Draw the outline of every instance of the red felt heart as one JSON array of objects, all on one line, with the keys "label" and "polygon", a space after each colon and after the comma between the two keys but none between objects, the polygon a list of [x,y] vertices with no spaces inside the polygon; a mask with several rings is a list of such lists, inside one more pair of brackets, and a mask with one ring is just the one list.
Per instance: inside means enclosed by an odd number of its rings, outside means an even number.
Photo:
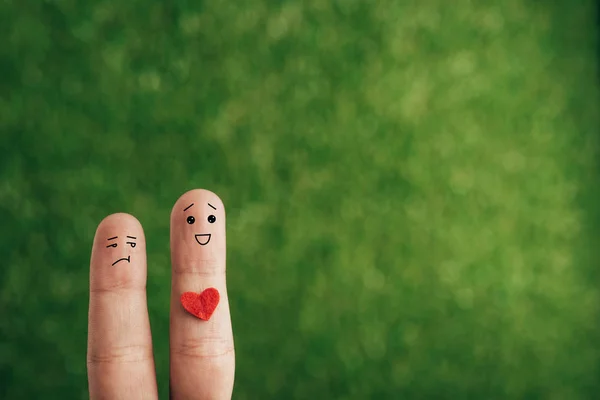
[{"label": "red felt heart", "polygon": [[186,292],[181,295],[180,301],[186,311],[195,316],[203,320],[208,321],[218,305],[220,298],[218,290],[214,288],[206,288],[202,293]]}]

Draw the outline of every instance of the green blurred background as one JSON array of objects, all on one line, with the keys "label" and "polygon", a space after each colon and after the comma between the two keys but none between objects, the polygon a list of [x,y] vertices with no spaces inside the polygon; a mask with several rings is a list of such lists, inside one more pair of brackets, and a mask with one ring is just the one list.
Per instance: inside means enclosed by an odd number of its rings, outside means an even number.
[{"label": "green blurred background", "polygon": [[0,363],[0,399],[82,399],[87,397],[86,352],[89,253],[96,224],[107,214],[122,211],[136,215],[145,227],[148,245],[148,298],[161,398],[168,398],[169,210],[179,195],[198,186],[218,192],[228,208],[228,278],[237,357],[235,399],[499,398],[587,399],[600,393],[600,278],[598,244],[600,239],[598,33],[595,1],[472,0],[384,1],[229,1],[5,0],[0,3]]}]

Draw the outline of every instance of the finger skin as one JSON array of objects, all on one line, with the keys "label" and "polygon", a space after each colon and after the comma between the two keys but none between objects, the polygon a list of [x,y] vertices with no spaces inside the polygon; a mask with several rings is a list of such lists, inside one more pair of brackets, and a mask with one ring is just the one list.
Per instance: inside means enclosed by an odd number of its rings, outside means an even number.
[{"label": "finger skin", "polygon": [[[172,276],[170,330],[170,355],[171,399],[231,399],[233,387],[235,364],[234,346],[225,276],[226,260],[225,211],[222,202],[217,195],[207,190],[197,189],[183,194],[175,204],[171,214],[171,238]],[[220,298],[219,303],[208,321],[202,320],[185,311],[180,300],[182,294],[186,292],[200,293],[210,287],[218,290]],[[208,221],[212,214],[216,219],[212,224]],[[189,216],[195,217],[192,224],[188,223]]]},{"label": "finger skin", "polygon": [[120,213],[108,216],[99,225],[95,235],[90,264],[90,292],[87,361],[90,399],[157,399],[158,395],[146,298],[146,282],[147,274],[145,238],[142,226],[134,216]]}]

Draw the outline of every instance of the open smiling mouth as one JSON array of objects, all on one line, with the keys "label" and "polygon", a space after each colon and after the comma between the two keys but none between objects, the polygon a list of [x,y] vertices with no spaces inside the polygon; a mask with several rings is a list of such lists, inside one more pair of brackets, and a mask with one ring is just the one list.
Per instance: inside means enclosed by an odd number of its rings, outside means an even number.
[{"label": "open smiling mouth", "polygon": [[128,258],[123,258],[119,259],[112,264],[112,266],[113,266],[119,262],[124,260],[128,262],[129,264],[130,262],[130,256],[126,257]]},{"label": "open smiling mouth", "polygon": [[[211,236],[211,234],[196,234],[195,237],[196,241],[201,245],[205,245],[209,243]],[[204,240],[206,241],[203,241]]]}]

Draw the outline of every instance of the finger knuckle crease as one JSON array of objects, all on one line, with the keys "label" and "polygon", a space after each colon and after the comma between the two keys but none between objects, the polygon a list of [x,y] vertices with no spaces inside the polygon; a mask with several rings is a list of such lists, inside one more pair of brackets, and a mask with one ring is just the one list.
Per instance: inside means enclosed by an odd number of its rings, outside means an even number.
[{"label": "finger knuckle crease", "polygon": [[228,340],[222,338],[209,336],[198,339],[190,339],[184,341],[174,349],[174,353],[177,355],[193,358],[203,359],[212,358],[217,358],[225,356],[234,352],[233,344]]},{"label": "finger knuckle crease", "polygon": [[210,259],[187,259],[181,264],[175,266],[174,270],[174,274],[179,275],[213,276],[216,276],[225,273],[225,268],[220,265],[216,260]]},{"label": "finger knuckle crease", "polygon": [[100,364],[119,364],[144,362],[152,359],[152,352],[147,346],[137,345],[128,345],[124,346],[115,346],[103,352],[89,352],[87,362],[89,365]]},{"label": "finger knuckle crease", "polygon": [[116,282],[101,286],[102,287],[92,287],[90,290],[91,293],[98,294],[120,294],[124,292],[133,292],[141,290],[145,290],[145,286],[136,285],[130,281],[116,281]]}]

